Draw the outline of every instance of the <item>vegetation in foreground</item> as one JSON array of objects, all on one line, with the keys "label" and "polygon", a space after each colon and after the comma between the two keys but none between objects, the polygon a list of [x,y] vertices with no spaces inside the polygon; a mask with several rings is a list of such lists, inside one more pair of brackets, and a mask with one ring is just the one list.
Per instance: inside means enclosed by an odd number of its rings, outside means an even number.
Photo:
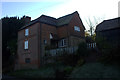
[{"label": "vegetation in foreground", "polygon": [[[82,43],[81,44],[79,47],[78,52],[77,50],[76,54],[68,54],[66,53],[58,57],[57,58],[55,63],[48,64],[44,66],[39,69],[20,70],[8,73],[8,75],[15,76],[19,78],[28,78],[39,79],[43,78],[52,79],[64,78],[70,80],[68,79],[83,78],[111,78],[120,80],[118,79],[120,79],[119,75],[120,77],[120,69],[118,65],[112,65],[108,63],[111,62],[112,59],[114,61],[112,62],[116,62],[116,60],[114,58],[110,59],[112,58],[105,58],[102,56],[99,58],[98,58],[96,62],[92,63],[93,62],[88,62],[86,61],[86,57],[89,57],[90,54],[87,53],[91,53],[95,50],[89,49],[83,48],[82,50],[82,47],[85,47],[86,44]],[[108,60],[108,62],[105,61]],[[82,52],[84,53],[79,53]],[[105,59],[102,59],[103,58]],[[106,65],[107,64],[109,65]]]}]

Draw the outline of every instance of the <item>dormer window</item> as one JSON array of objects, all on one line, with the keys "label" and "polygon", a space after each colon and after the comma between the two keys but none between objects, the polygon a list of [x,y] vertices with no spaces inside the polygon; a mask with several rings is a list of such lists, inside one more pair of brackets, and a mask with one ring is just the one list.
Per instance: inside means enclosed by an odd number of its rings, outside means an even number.
[{"label": "dormer window", "polygon": [[81,32],[80,31],[80,27],[78,26],[74,26],[74,30],[77,31]]},{"label": "dormer window", "polygon": [[29,29],[25,29],[25,36],[28,36],[29,34]]}]

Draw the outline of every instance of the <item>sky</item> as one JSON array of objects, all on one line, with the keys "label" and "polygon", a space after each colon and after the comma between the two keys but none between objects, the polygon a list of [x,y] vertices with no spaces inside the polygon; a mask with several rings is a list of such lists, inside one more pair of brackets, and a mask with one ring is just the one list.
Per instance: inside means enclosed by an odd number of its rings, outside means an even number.
[{"label": "sky", "polygon": [[96,21],[100,23],[101,21],[118,17],[118,4],[119,0],[33,0],[35,1],[31,0],[32,1],[24,0],[1,0],[0,5],[0,14],[1,12],[0,18],[7,17],[5,16],[11,17],[15,16],[20,17],[25,16],[23,15],[30,16],[32,20],[33,20],[41,16],[42,14],[57,18],[58,18],[65,15],[72,13],[76,11],[78,11],[79,14],[81,19],[87,30],[89,29],[89,27],[86,22],[87,19],[88,21],[89,17],[93,23],[95,22],[94,18],[96,18]]}]

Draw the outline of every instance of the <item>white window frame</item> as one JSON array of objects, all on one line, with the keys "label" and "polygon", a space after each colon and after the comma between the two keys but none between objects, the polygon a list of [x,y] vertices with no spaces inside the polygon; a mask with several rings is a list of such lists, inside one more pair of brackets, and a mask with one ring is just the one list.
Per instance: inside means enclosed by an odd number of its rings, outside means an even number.
[{"label": "white window frame", "polygon": [[28,41],[27,39],[24,43],[24,48],[25,50],[28,49]]},{"label": "white window frame", "polygon": [[53,39],[53,37],[51,33],[50,35],[50,39]]},{"label": "white window frame", "polygon": [[28,36],[29,34],[29,29],[25,29],[25,36]]},{"label": "white window frame", "polygon": [[66,39],[63,39],[59,41],[58,44],[59,47],[65,47],[67,45],[67,41],[65,44]]},{"label": "white window frame", "polygon": [[78,26],[74,26],[74,30],[80,32],[80,27]]}]

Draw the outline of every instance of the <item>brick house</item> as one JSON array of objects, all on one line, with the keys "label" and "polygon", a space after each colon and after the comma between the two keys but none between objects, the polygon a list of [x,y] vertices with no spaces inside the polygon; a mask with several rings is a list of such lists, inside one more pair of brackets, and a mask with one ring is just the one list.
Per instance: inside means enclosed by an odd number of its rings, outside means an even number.
[{"label": "brick house", "polygon": [[102,37],[104,40],[105,41],[112,45],[112,47],[116,47],[120,46],[120,17],[116,18],[107,20],[105,20],[99,24],[97,26],[95,31],[96,33],[96,37],[98,38]]},{"label": "brick house", "polygon": [[[82,21],[79,16],[78,12],[76,10],[76,12],[64,16],[56,19],[57,18],[49,17],[51,16],[42,15],[38,18],[32,21],[31,21],[26,25],[21,28],[18,32],[18,58],[17,63],[18,63],[16,68],[18,69],[31,68],[38,68],[42,65],[44,64],[43,56],[45,55],[45,49],[48,45],[50,49],[51,48],[57,48],[64,47],[77,46],[80,42],[85,41],[85,31],[84,33],[85,28],[82,22]],[[30,19],[29,17],[27,20]]]}]

